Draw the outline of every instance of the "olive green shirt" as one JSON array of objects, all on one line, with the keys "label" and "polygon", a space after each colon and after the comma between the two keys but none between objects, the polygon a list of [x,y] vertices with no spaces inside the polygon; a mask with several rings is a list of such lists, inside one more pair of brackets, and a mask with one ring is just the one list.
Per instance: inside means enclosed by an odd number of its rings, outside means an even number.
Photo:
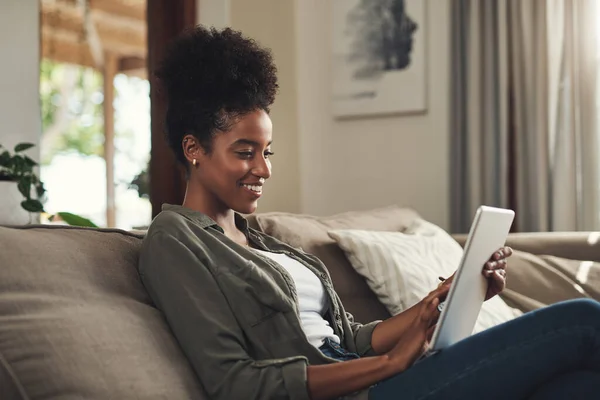
[{"label": "olive green shirt", "polygon": [[[228,238],[221,227],[206,215],[180,206],[164,205],[161,213],[153,220],[143,244],[139,264],[141,278],[155,304],[162,312],[210,398],[215,399],[309,399],[306,366],[339,362],[324,355],[309,342],[302,329],[298,311],[298,301],[294,283],[287,271],[277,263]],[[353,322],[352,316],[345,312],[340,300],[334,290],[328,271],[320,260],[256,230],[249,228],[245,219],[236,213],[236,226],[245,233],[252,247],[272,252],[284,253],[303,264],[317,275],[324,286],[329,302],[328,310],[324,315],[345,348],[360,355],[370,355],[372,333],[378,321],[364,325]],[[352,398],[367,398],[367,391],[353,394]]]}]

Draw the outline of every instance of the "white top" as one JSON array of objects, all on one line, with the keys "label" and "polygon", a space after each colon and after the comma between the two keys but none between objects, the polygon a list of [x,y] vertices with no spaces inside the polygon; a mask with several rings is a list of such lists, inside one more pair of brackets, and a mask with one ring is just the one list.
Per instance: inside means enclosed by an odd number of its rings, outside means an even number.
[{"label": "white top", "polygon": [[322,317],[327,309],[327,297],[324,287],[318,277],[308,268],[301,263],[290,257],[285,254],[275,253],[254,249],[254,250],[278,263],[291,275],[295,284],[298,298],[300,318],[302,328],[310,344],[317,348],[323,345],[325,338],[329,338],[338,343],[341,343],[339,337],[334,332],[327,320]]}]

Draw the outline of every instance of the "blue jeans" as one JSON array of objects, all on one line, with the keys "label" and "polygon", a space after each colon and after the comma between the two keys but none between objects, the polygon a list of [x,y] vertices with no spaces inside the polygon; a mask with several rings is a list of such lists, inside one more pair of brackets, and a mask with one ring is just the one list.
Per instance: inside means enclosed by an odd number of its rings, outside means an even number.
[{"label": "blue jeans", "polygon": [[328,338],[326,338],[323,345],[319,349],[323,354],[327,356],[338,360],[345,361],[361,358],[358,354],[350,352],[341,347],[341,345]]},{"label": "blue jeans", "polygon": [[535,400],[564,399],[572,400],[600,398],[600,303],[592,300],[571,300],[528,313],[514,320],[472,336],[430,357],[423,359],[404,372],[379,383],[370,389],[369,400],[412,399],[484,399],[488,400],[529,399]]}]

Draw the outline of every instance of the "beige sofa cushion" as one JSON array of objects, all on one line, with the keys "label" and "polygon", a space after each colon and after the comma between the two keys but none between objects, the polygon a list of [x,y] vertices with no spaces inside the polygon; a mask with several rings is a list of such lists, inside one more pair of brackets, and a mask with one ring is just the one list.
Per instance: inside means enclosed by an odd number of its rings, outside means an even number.
[{"label": "beige sofa cushion", "polygon": [[249,217],[250,225],[292,246],[314,255],[324,262],[330,273],[336,290],[347,310],[353,314],[356,320],[364,323],[389,317],[389,313],[370,289],[362,277],[354,270],[343,252],[333,239],[329,237],[328,231],[335,229],[353,229],[402,232],[419,216],[416,212],[410,209],[393,206],[366,211],[355,211],[324,217],[276,212],[259,214]]},{"label": "beige sofa cushion", "polygon": [[81,398],[94,399],[204,399],[202,388],[160,313],[152,304],[140,281],[137,271],[137,260],[142,238],[119,231],[40,226],[17,229],[0,227],[0,399]]},{"label": "beige sofa cushion", "polygon": [[569,299],[587,297],[600,301],[600,263],[591,261],[581,261],[546,255],[536,255],[521,251],[515,250],[508,263],[507,288],[502,296],[507,302],[525,311],[529,311],[540,307]]}]

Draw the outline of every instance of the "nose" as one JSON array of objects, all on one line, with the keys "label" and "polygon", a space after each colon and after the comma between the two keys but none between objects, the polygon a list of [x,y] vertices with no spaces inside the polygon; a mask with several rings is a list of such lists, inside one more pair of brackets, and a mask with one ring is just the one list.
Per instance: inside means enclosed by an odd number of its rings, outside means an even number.
[{"label": "nose", "polygon": [[271,164],[269,159],[264,157],[256,157],[255,160],[256,160],[251,172],[254,175],[265,180],[270,178],[271,174]]}]

